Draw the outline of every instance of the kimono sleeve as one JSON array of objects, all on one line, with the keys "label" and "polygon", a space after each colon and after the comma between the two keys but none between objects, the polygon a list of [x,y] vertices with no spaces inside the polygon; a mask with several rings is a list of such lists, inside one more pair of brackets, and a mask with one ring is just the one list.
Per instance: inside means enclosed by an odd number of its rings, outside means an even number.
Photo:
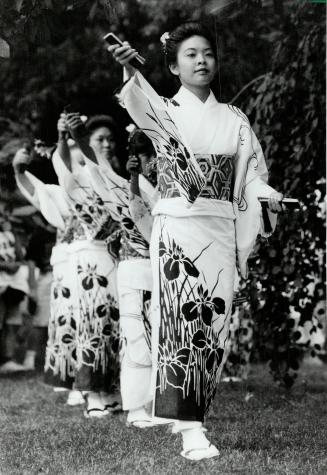
[{"label": "kimono sleeve", "polygon": [[118,221],[119,222],[124,214],[124,211],[128,210],[129,202],[128,182],[113,171],[109,164],[107,167],[98,165],[86,158],[85,159],[85,167],[89,174],[91,179],[91,183],[94,190],[102,199],[113,220]]},{"label": "kimono sleeve", "polygon": [[160,96],[159,96],[141,74],[137,72],[124,86],[119,96],[120,102],[127,110],[129,114],[134,121],[151,140],[158,155],[167,161],[173,178],[181,196],[185,198],[187,203],[191,205],[200,194],[205,184],[205,178],[191,150],[187,147],[186,142],[169,113],[166,105]]},{"label": "kimono sleeve", "polygon": [[35,191],[31,202],[41,213],[48,223],[49,223],[56,228],[63,229],[65,228],[64,218],[68,213],[68,205],[65,199],[63,190],[57,185],[47,185],[30,173],[26,171],[25,174],[33,186]]},{"label": "kimono sleeve", "polygon": [[153,218],[151,214],[151,210],[149,206],[145,202],[142,198],[136,195],[130,197],[129,209],[132,219],[139,231],[147,242],[150,242],[153,223]]},{"label": "kimono sleeve", "polygon": [[[40,205],[35,188],[33,194],[28,191],[25,187],[18,176],[16,176],[16,182],[17,186],[21,193],[26,199],[29,203],[30,203],[38,210],[40,210]],[[25,171],[25,176],[29,179]]]},{"label": "kimono sleeve", "polygon": [[233,205],[236,218],[236,239],[238,254],[238,259],[241,273],[244,278],[247,274],[247,260],[254,247],[258,233],[265,237],[269,237],[275,229],[277,221],[276,215],[268,211],[267,215],[269,219],[268,226],[262,215],[262,209],[257,197],[269,197],[275,190],[268,185],[268,172],[265,160],[261,146],[257,138],[248,121],[247,117],[243,115],[239,128],[239,134],[235,168],[235,178],[233,198]]},{"label": "kimono sleeve", "polygon": [[57,174],[60,186],[65,192],[70,203],[71,204],[82,203],[86,202],[94,188],[92,185],[92,181],[88,169],[84,166],[79,167],[77,172],[70,171],[64,162],[57,149],[54,153],[52,159],[54,168]]},{"label": "kimono sleeve", "polygon": [[59,153],[58,149],[56,149],[52,157],[52,162],[53,166],[58,178],[59,185],[64,187],[65,184],[65,180],[70,179],[68,178],[72,176],[72,172],[68,169]]}]

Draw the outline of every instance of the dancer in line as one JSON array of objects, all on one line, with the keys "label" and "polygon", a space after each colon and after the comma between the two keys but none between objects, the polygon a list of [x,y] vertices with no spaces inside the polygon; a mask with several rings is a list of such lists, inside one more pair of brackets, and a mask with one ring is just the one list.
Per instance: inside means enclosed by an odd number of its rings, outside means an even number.
[{"label": "dancer in line", "polygon": [[[83,238],[72,243],[69,248],[69,262],[73,278],[72,287],[72,294],[76,324],[76,370],[74,387],[86,394],[87,404],[85,417],[101,417],[120,408],[120,397],[118,393],[119,377],[119,319],[117,291],[117,275],[119,227],[112,219],[109,212],[99,195],[93,190],[88,171],[83,165],[83,157],[75,173],[72,173],[72,163],[66,135],[76,118],[75,114],[62,114],[58,122],[59,138],[58,147],[53,156],[53,162],[60,184],[65,191],[71,212],[76,218],[84,233]],[[112,118],[105,116],[91,118],[87,125],[87,141],[94,149],[98,161],[109,161],[115,154],[115,143]]]},{"label": "dancer in line", "polygon": [[[149,313],[152,284],[152,275],[149,254],[149,243],[152,227],[151,208],[154,203],[155,189],[149,180],[150,174],[148,165],[153,157],[154,150],[150,140],[140,131],[131,132],[129,143],[129,153],[128,170],[131,174],[131,185],[125,179],[116,174],[110,163],[98,160],[93,150],[84,139],[86,132],[76,114],[71,124],[71,132],[84,154],[83,158],[85,168],[89,173],[94,192],[99,194],[106,208],[120,225],[121,233],[121,241],[117,279],[120,315],[121,361],[120,383],[123,409],[128,411],[127,423],[140,428],[148,427],[153,425],[152,419],[148,414],[145,407],[152,399],[150,387],[152,368],[150,345],[150,328]],[[131,202],[129,190],[131,186]]]},{"label": "dancer in line", "polygon": [[[72,276],[69,264],[69,246],[75,240],[83,237],[83,231],[70,210],[65,192],[59,185],[46,184],[27,171],[26,167],[30,164],[31,159],[27,150],[23,148],[16,152],[13,162],[13,166],[18,187],[23,195],[35,208],[39,210],[47,221],[57,229],[56,243],[52,250],[50,264],[51,262],[53,276],[50,294],[50,318],[48,328],[48,337],[45,361],[45,381],[56,389],[72,389],[75,376],[76,364],[76,318],[72,298]],[[79,392],[71,391],[68,398],[68,403],[73,405],[83,402]]]},{"label": "dancer in line", "polygon": [[150,260],[149,245],[152,228],[151,206],[155,195],[154,182],[149,181],[151,170],[149,166],[154,154],[152,143],[140,130],[131,133],[129,140],[129,149],[130,157],[127,164],[127,169],[131,175],[129,217],[122,218],[122,243],[118,275],[118,283],[121,336],[122,340],[121,377],[121,391],[124,410],[128,410],[127,423],[140,428],[153,426],[152,418],[147,412],[145,406],[152,401],[151,386],[152,363],[151,350],[151,334],[150,309],[152,285],[152,274]]},{"label": "dancer in line", "polygon": [[156,416],[175,420],[174,432],[181,432],[183,440],[182,456],[195,460],[217,456],[220,451],[205,437],[202,424],[213,400],[223,364],[232,303],[236,256],[242,277],[246,276],[246,262],[258,234],[268,235],[263,228],[259,196],[269,197],[270,217],[274,227],[275,212],[280,211],[282,195],[267,185],[267,170],[261,147],[246,117],[238,108],[217,102],[210,88],[217,66],[215,44],[209,31],[199,23],[189,21],[163,37],[166,62],[172,75],[179,78],[182,86],[172,100],[160,98],[141,74],[128,64],[138,54],[127,42],[122,46],[112,46],[108,49],[124,68],[125,79],[129,79],[121,91],[121,101],[134,121],[151,139],[157,151],[158,181],[160,197],[153,210],[154,220],[150,249],[153,272],[152,317],[152,348],[156,373],[155,381],[154,412]]}]

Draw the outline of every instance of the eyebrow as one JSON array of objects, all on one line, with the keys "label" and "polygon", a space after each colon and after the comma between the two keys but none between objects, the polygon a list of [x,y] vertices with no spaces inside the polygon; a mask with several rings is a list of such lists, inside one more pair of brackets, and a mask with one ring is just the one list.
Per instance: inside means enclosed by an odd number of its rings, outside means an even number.
[{"label": "eyebrow", "polygon": [[[193,51],[197,51],[197,48],[190,47],[186,49],[185,52],[188,51],[192,50]],[[213,51],[213,48],[211,47],[207,47],[206,49],[205,47],[203,51],[207,51],[209,50]]]}]

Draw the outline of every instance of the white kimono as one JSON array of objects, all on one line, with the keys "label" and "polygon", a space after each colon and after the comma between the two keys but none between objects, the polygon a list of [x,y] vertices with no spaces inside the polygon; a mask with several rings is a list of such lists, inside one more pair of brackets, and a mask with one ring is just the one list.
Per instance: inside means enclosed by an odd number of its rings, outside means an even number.
[{"label": "white kimono", "polygon": [[28,201],[38,209],[46,220],[57,229],[57,244],[53,247],[50,262],[52,266],[52,282],[50,292],[50,318],[48,326],[48,337],[45,360],[45,379],[47,383],[56,386],[62,386],[71,387],[74,379],[76,367],[76,316],[74,312],[72,293],[72,279],[69,258],[69,248],[72,242],[77,236],[77,224],[70,213],[67,196],[62,188],[57,185],[45,184],[26,170],[25,175],[34,187],[34,194],[32,195],[26,190],[21,182],[17,179],[18,188]]},{"label": "white kimono", "polygon": [[273,190],[266,184],[267,170],[260,146],[245,115],[236,108],[217,102],[212,92],[204,103],[183,86],[171,101],[159,97],[139,72],[122,89],[121,100],[134,121],[152,140],[158,155],[158,184],[161,197],[152,211],[155,217],[150,248],[154,279],[152,303],[153,346],[154,362],[156,366],[154,412],[156,416],[180,420],[203,421],[213,399],[224,361],[232,302],[236,260],[237,256],[242,276],[246,275],[246,262],[258,233],[262,231],[261,209],[257,196],[269,196]]},{"label": "white kimono", "polygon": [[[76,348],[75,355],[76,359],[75,388],[82,390],[95,390],[114,391],[118,381],[119,373],[119,319],[116,282],[117,264],[116,256],[109,254],[106,240],[117,228],[106,209],[100,197],[93,191],[87,171],[80,167],[77,173],[71,173],[65,165],[58,152],[54,151],[53,164],[58,176],[59,182],[66,194],[70,212],[82,230],[81,236],[70,244],[68,248],[73,309],[76,320],[76,332],[74,341]],[[68,334],[65,340],[67,344],[71,344],[72,338]]]},{"label": "white kimono", "polygon": [[121,244],[117,277],[117,282],[120,318],[121,358],[120,384],[123,410],[131,410],[140,408],[152,400],[151,389],[152,362],[150,346],[151,334],[151,326],[149,318],[152,284],[152,274],[149,256],[149,243],[152,226],[151,210],[141,213],[142,217],[132,214],[146,204],[150,207],[153,202],[155,191],[154,187],[140,174],[140,187],[143,200],[137,197],[131,203],[129,197],[129,182],[115,173],[110,166],[99,166],[86,158],[86,168],[90,175],[93,188],[100,196],[114,219],[121,224]]}]

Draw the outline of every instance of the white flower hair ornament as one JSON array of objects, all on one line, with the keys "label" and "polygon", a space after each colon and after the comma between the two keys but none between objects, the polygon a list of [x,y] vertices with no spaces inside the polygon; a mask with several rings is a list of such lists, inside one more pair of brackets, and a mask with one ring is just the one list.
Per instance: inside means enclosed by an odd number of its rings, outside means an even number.
[{"label": "white flower hair ornament", "polygon": [[130,134],[132,134],[137,128],[135,124],[133,123],[129,124],[126,128],[126,131]]},{"label": "white flower hair ornament", "polygon": [[170,37],[169,32],[165,32],[165,34],[164,32],[160,38],[160,42],[162,43],[164,51],[166,52],[166,44],[168,39],[170,39]]}]

